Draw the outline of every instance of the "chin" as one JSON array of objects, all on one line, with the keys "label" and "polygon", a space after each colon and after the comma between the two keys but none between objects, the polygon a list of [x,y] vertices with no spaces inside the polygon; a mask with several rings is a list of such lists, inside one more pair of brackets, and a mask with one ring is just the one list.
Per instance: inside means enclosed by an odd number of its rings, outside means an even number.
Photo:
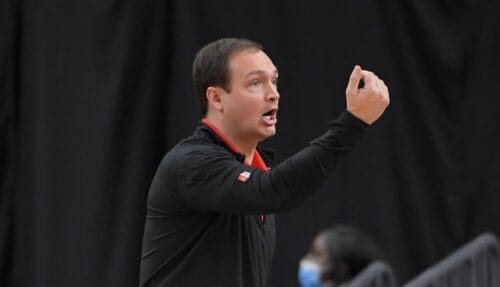
[{"label": "chin", "polygon": [[276,133],[276,127],[274,126],[270,127],[266,127],[263,133],[264,138],[268,138],[274,136]]},{"label": "chin", "polygon": [[272,125],[274,126],[262,126],[260,127],[256,130],[254,132],[255,139],[259,142],[271,137],[275,135],[276,133],[276,126]]}]

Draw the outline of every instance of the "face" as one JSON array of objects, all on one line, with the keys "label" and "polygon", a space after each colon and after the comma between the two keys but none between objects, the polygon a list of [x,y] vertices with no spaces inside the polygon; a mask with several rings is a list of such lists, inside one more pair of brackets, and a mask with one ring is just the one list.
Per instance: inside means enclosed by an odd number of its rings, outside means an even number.
[{"label": "face", "polygon": [[229,92],[224,90],[223,105],[223,114],[224,122],[234,137],[251,144],[256,143],[275,134],[276,129],[279,95],[277,87],[278,72],[271,60],[264,52],[255,50],[243,50],[232,55],[229,60],[230,85]]},{"label": "face", "polygon": [[329,271],[330,271],[332,267],[331,258],[326,246],[325,237],[323,234],[318,234],[320,235],[316,236],[307,254],[303,259],[313,262],[317,264],[321,267],[322,272],[321,277],[322,283],[331,279],[331,275]]},{"label": "face", "polygon": [[328,251],[326,247],[325,238],[321,233],[320,235],[316,236],[305,258],[303,259],[307,259],[315,262],[323,266],[329,265],[330,263],[330,256]]}]

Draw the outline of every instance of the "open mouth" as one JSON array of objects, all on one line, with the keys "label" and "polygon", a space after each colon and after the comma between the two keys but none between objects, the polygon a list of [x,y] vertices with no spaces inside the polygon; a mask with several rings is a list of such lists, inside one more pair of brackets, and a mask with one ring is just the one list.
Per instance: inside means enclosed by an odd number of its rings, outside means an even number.
[{"label": "open mouth", "polygon": [[276,117],[278,109],[276,108],[274,109],[272,109],[263,114],[263,118],[266,124],[271,125],[272,125],[276,124],[277,120],[277,117]]}]

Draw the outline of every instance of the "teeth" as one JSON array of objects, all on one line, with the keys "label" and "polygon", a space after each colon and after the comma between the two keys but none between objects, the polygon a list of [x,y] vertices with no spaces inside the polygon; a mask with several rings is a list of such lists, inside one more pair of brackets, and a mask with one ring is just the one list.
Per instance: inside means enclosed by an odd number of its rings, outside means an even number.
[{"label": "teeth", "polygon": [[263,114],[265,116],[271,115],[271,116],[275,114],[275,110],[273,109],[274,110],[270,110]]},{"label": "teeth", "polygon": [[271,115],[266,115],[268,116],[264,116],[264,118],[266,121],[270,121],[272,117]]}]

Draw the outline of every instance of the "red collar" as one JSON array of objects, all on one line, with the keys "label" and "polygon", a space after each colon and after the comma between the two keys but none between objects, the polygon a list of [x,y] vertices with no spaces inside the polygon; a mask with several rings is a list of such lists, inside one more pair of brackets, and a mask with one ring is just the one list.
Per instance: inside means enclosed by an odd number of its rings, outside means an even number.
[{"label": "red collar", "polygon": [[[238,149],[221,131],[212,123],[206,118],[202,118],[202,122],[215,132],[234,152],[239,153],[240,153]],[[261,156],[259,152],[255,149],[254,152],[254,156],[251,165],[252,166],[259,168],[263,170],[268,171],[268,168]]]}]

